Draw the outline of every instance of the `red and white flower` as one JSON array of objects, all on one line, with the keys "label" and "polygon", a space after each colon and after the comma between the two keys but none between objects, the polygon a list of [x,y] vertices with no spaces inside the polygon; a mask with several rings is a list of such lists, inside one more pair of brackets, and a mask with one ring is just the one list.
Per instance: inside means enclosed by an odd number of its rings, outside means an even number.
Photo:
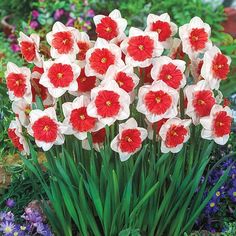
[{"label": "red and white flower", "polygon": [[86,58],[85,73],[88,76],[96,76],[101,79],[106,73],[108,69],[111,65],[118,65],[122,64],[121,56],[121,52],[120,48],[116,45],[112,43],[108,43],[105,39],[99,38],[98,38],[93,48],[89,49],[86,54]]},{"label": "red and white flower", "polygon": [[[149,122],[146,118],[145,121],[147,125],[148,137],[150,140],[154,140],[152,139],[155,137],[155,139],[157,142],[160,136],[159,137],[159,133],[160,129],[164,123],[169,119],[166,118],[164,119],[162,119],[154,123]],[[154,130],[155,131],[156,137],[154,136]]]},{"label": "red and white flower", "polygon": [[190,23],[184,25],[179,28],[179,34],[180,38],[182,41],[183,52],[184,52],[189,55],[191,59],[195,58],[199,55],[197,54],[203,53],[212,47],[212,42],[210,41],[211,29],[209,25],[205,23],[198,17],[195,17],[191,19]]},{"label": "red and white flower", "polygon": [[153,123],[158,121],[164,118],[172,118],[176,116],[178,112],[177,110],[177,106],[179,98],[179,96],[178,92],[174,89],[170,87],[162,81],[161,82],[160,80],[155,82],[151,85],[145,85],[140,88],[138,94],[138,99],[137,110],[142,113],[145,114],[149,122]]},{"label": "red and white flower", "polygon": [[99,130],[105,126],[96,119],[97,118],[91,117],[87,114],[87,107],[90,102],[90,101],[89,97],[85,96],[81,95],[83,96],[78,97],[72,102],[67,102],[62,105],[63,112],[65,119],[63,123],[68,127],[65,133],[65,134],[70,135],[74,134],[73,135],[80,140],[83,140],[87,138],[87,133],[90,132],[94,132]]},{"label": "red and white flower", "polygon": [[63,55],[67,55],[72,61],[76,59],[76,55],[79,51],[76,40],[79,31],[72,27],[67,27],[63,24],[60,22],[56,22],[53,26],[52,31],[47,34],[46,37],[47,41],[51,47],[50,51],[52,59],[53,58],[57,58]]},{"label": "red and white flower", "polygon": [[8,90],[9,97],[11,101],[17,100],[24,99],[29,103],[31,103],[32,99],[31,88],[30,79],[31,73],[29,68],[25,67],[19,67],[13,63],[8,61],[7,66],[7,71],[5,72],[6,82]]},{"label": "red and white flower", "polygon": [[112,150],[119,153],[120,159],[121,161],[125,161],[129,159],[131,155],[135,154],[137,152],[141,149],[142,145],[142,142],[146,139],[147,135],[147,130],[143,128],[138,127],[138,125],[135,119],[131,118],[124,123],[119,125],[119,133],[112,141],[110,145]]},{"label": "red and white flower", "polygon": [[182,43],[180,39],[178,38],[174,38],[171,43],[170,49],[168,55],[170,58],[175,59],[179,59],[184,60],[184,56],[185,56],[184,52],[182,50]]},{"label": "red and white flower", "polygon": [[114,66],[110,66],[104,78],[104,82],[106,80],[115,80],[119,86],[121,88],[125,91],[131,95],[135,88],[138,84],[139,83],[139,79],[137,75],[134,72],[133,66],[125,65],[119,67],[117,66],[112,65]]},{"label": "red and white flower", "polygon": [[121,14],[119,10],[115,9],[109,15],[109,16],[100,15],[96,15],[93,19],[96,27],[96,32],[98,37],[106,40],[116,44],[120,42],[125,38],[125,34],[124,32],[127,26],[127,20],[123,18],[122,18]]},{"label": "red and white flower", "polygon": [[161,80],[167,84],[169,86],[175,89],[183,88],[184,87],[186,83],[186,79],[184,73],[186,65],[185,61],[179,60],[173,60],[170,58],[166,56],[162,56],[153,60],[153,67],[151,71],[151,75],[154,81]]},{"label": "red and white flower", "polygon": [[54,145],[61,145],[63,144],[65,139],[63,134],[67,129],[67,127],[61,123],[57,121],[57,119],[56,112],[54,108],[50,107],[51,108],[48,108],[43,111],[38,109],[34,110],[31,111],[29,115],[30,123],[28,127],[28,133],[33,137],[34,137],[36,145],[41,148],[45,151],[47,151]]},{"label": "red and white flower", "polygon": [[219,89],[220,82],[227,79],[227,76],[230,70],[230,68],[231,58],[221,53],[220,49],[219,49],[215,46],[212,47],[212,48],[205,53],[203,59],[203,63],[201,71],[201,75],[204,79],[208,81],[211,88],[212,89]]},{"label": "red and white flower", "polygon": [[86,63],[85,58],[86,60],[86,54],[88,50],[94,46],[94,42],[90,41],[88,34],[84,32],[80,32],[77,34],[76,41],[77,45],[79,49],[79,51],[77,55],[77,60],[79,60],[81,67],[84,67]]},{"label": "red and white flower", "polygon": [[191,61],[190,68],[191,75],[193,76],[195,82],[200,81],[198,80],[202,79],[201,75],[201,71],[203,63],[203,60],[199,58],[196,59]]},{"label": "red and white flower", "polygon": [[11,140],[14,146],[15,147],[20,151],[22,155],[29,155],[30,152],[28,143],[27,142],[25,138],[22,134],[22,127],[18,119],[17,118],[14,120],[12,120],[8,129],[8,136]]},{"label": "red and white flower", "polygon": [[99,86],[91,90],[91,101],[88,106],[87,108],[87,112],[89,116],[93,117],[98,118],[99,121],[105,125],[109,125],[113,124],[116,120],[123,120],[128,118],[130,114],[129,106],[130,104],[130,98],[128,94],[124,90],[119,87],[117,83],[113,80],[109,80],[111,81],[106,81]]},{"label": "red and white flower", "polygon": [[32,102],[35,103],[36,101],[36,96],[37,96],[42,99],[43,105],[46,107],[52,106],[56,103],[54,98],[50,95],[47,88],[40,84],[40,79],[42,75],[42,74],[36,71],[34,71],[31,75],[31,80],[32,98]]},{"label": "red and white flower", "polygon": [[191,119],[186,119],[182,120],[177,117],[175,117],[168,120],[161,126],[160,131],[159,133],[162,140],[161,145],[161,151],[162,153],[166,153],[170,152],[175,153],[179,152],[182,148],[184,143],[186,143],[190,137],[190,131],[189,127],[191,123]]},{"label": "red and white flower", "polygon": [[[92,145],[95,150],[99,152],[102,147],[103,149],[103,145],[105,141],[106,136],[106,132],[105,128],[103,128],[99,130],[91,133],[92,139]],[[87,138],[83,140],[82,141],[82,148],[86,150],[91,150],[91,147]]]},{"label": "red and white flower", "polygon": [[30,37],[29,37],[22,32],[20,32],[20,36],[18,39],[19,44],[21,51],[21,53],[24,58],[27,62],[34,63],[35,65],[40,66],[42,65],[42,61],[39,53],[39,49],[40,39],[39,35],[35,34],[31,34]]},{"label": "red and white flower", "polygon": [[137,28],[131,27],[129,33],[129,37],[124,40],[121,44],[121,48],[125,55],[127,56],[125,58],[126,64],[131,65],[134,67],[138,66],[141,67],[146,67],[150,65],[153,57],[156,57],[161,55],[163,51],[163,48],[159,41],[157,41],[158,35],[156,32],[145,32]]},{"label": "red and white flower", "polygon": [[222,145],[226,144],[229,138],[229,135],[231,131],[231,125],[233,117],[232,114],[232,110],[228,107],[223,107],[220,105],[215,104],[217,105],[214,105],[211,111],[209,116],[201,118],[200,122],[203,127],[201,134],[202,138],[205,139],[210,140],[214,140],[217,144]]},{"label": "red and white flower", "polygon": [[67,56],[63,56],[53,61],[45,61],[44,64],[44,72],[40,79],[40,84],[41,84],[47,88],[48,88],[49,93],[55,98],[57,98],[61,96],[67,91],[77,91],[78,87],[77,80],[76,80],[80,73],[80,68],[77,64],[73,63],[72,64]]},{"label": "red and white flower", "polygon": [[187,101],[187,105],[186,114],[193,119],[193,124],[195,125],[199,124],[199,121],[201,117],[207,116],[209,115],[212,108],[215,104],[216,103],[216,99],[214,98],[214,94],[212,90],[211,90],[207,81],[203,80],[202,80],[197,83],[198,84],[192,85],[188,85],[185,89],[185,93],[188,103]]},{"label": "red and white flower", "polygon": [[29,113],[31,112],[32,108],[31,104],[27,103],[24,99],[20,99],[22,100],[13,101],[12,105],[12,109],[14,113],[15,113],[19,120],[22,126],[27,127],[29,123]]},{"label": "red and white flower", "polygon": [[178,29],[177,25],[172,22],[171,23],[170,16],[166,13],[159,15],[149,14],[147,18],[147,27],[145,31],[150,31],[157,32],[158,34],[158,38],[159,42],[163,45],[164,48],[170,48],[172,40],[172,37],[177,33]]},{"label": "red and white flower", "polygon": [[82,68],[81,69],[80,75],[77,78],[78,90],[76,91],[71,92],[71,90],[69,93],[75,96],[86,95],[86,96],[90,96],[90,93],[93,88],[96,87],[97,83],[97,78],[94,76],[88,76],[85,74],[85,70],[86,69]]}]

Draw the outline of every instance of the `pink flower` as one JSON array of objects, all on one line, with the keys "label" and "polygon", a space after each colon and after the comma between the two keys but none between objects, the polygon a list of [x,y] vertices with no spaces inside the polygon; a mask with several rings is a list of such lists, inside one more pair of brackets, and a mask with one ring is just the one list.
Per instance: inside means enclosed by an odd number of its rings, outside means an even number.
[{"label": "pink flower", "polygon": [[182,148],[184,143],[186,143],[190,137],[190,132],[189,127],[191,123],[191,119],[186,119],[182,120],[178,117],[174,117],[166,121],[162,126],[159,133],[161,137],[162,140],[161,145],[161,151],[162,153],[166,153],[170,152],[175,153],[179,152]]},{"label": "pink flower", "polygon": [[96,119],[97,118],[91,117],[87,114],[87,107],[90,102],[90,101],[89,97],[85,96],[81,95],[83,96],[78,97],[72,102],[67,102],[62,105],[63,112],[65,119],[63,123],[68,127],[65,133],[65,134],[70,135],[74,134],[73,135],[80,140],[83,140],[87,138],[87,133],[90,132],[94,132],[99,130],[105,126]]},{"label": "pink flower", "polygon": [[125,161],[129,159],[131,155],[135,154],[137,152],[141,149],[142,145],[142,142],[146,139],[147,135],[147,130],[143,128],[138,127],[136,120],[133,118],[128,119],[126,122],[119,125],[119,134],[112,140],[111,145],[110,144],[112,150],[119,153],[120,159],[121,161]]},{"label": "pink flower", "polygon": [[113,80],[109,80],[111,81],[106,81],[99,86],[91,90],[91,101],[88,106],[87,108],[87,112],[89,116],[97,118],[99,121],[105,125],[109,125],[113,124],[116,120],[123,120],[128,118],[130,114],[129,106],[130,104],[130,98],[128,94],[122,89],[118,86],[118,84]]},{"label": "pink flower", "polygon": [[25,101],[30,104],[32,100],[31,88],[30,79],[31,73],[29,68],[25,67],[19,67],[13,63],[8,61],[7,66],[7,71],[5,72],[6,82],[8,90],[9,97],[11,101],[23,99],[27,100]]},{"label": "pink flower", "polygon": [[159,33],[158,34],[158,38],[159,42],[163,45],[164,48],[170,48],[172,41],[172,37],[176,34],[178,30],[177,25],[170,21],[170,16],[166,13],[162,14],[160,16],[152,14],[149,14],[147,18],[147,27],[145,31],[150,31]]},{"label": "pink flower", "polygon": [[194,126],[195,125],[199,124],[199,121],[201,117],[208,116],[213,106],[216,102],[213,91],[211,90],[209,85],[207,81],[202,80],[197,83],[198,84],[192,85],[190,85],[186,86],[185,91],[188,103],[187,104],[186,114],[190,117],[192,118]]},{"label": "pink flower", "polygon": [[42,66],[42,60],[40,56],[39,51],[40,38],[39,36],[35,34],[31,34],[30,37],[29,37],[22,32],[20,32],[20,37],[18,38],[19,46],[20,44],[21,53],[26,61],[30,63],[34,63],[37,66]]},{"label": "pink flower", "polygon": [[161,80],[167,84],[169,86],[175,89],[183,88],[184,87],[186,83],[186,79],[184,73],[186,65],[185,61],[179,60],[173,60],[170,58],[166,56],[162,56],[153,60],[153,67],[151,71],[151,75],[154,81]]},{"label": "pink flower", "polygon": [[93,18],[96,28],[96,32],[99,38],[102,38],[106,40],[116,44],[120,42],[125,38],[125,34],[124,32],[127,26],[127,22],[123,17],[122,19],[121,14],[119,10],[115,9],[108,15],[110,16],[98,15],[94,16],[94,18]]},{"label": "pink flower", "polygon": [[217,105],[217,104],[213,106],[209,116],[201,118],[200,122],[203,127],[201,134],[202,138],[205,139],[210,140],[214,140],[217,144],[222,145],[226,144],[229,138],[229,135],[231,131],[231,125],[233,116],[232,115],[232,110],[228,107],[223,107],[220,105]]},{"label": "pink flower", "polygon": [[44,72],[40,79],[40,85],[41,83],[44,87],[48,88],[49,93],[55,98],[62,96],[65,92],[70,91],[77,91],[78,89],[78,85],[76,80],[80,73],[80,68],[77,64],[73,63],[72,64],[67,56],[62,56],[54,61],[45,61],[44,64]]},{"label": "pink flower", "polygon": [[143,68],[144,67],[148,67],[151,63],[152,57],[156,57],[161,55],[163,51],[163,48],[159,41],[157,41],[158,35],[156,32],[145,32],[137,28],[131,27],[129,33],[129,37],[124,40],[121,44],[121,48],[124,53],[125,54],[126,54],[125,60],[126,64],[130,65],[134,67],[138,66]]},{"label": "pink flower", "polygon": [[51,50],[50,50],[52,58],[57,58],[63,55],[67,55],[73,62],[76,58],[76,55],[79,51],[76,41],[77,34],[80,32],[74,28],[70,27],[66,27],[65,25],[60,22],[56,22],[53,26],[52,31],[47,34],[46,37],[47,41],[51,47]]},{"label": "pink flower", "polygon": [[209,25],[205,23],[198,17],[195,17],[191,19],[190,23],[184,25],[179,28],[179,34],[181,41],[182,39],[183,52],[184,52],[192,59],[196,58],[200,53],[203,53],[213,46],[211,40],[210,42],[211,29]]},{"label": "pink flower", "polygon": [[220,49],[219,49],[215,46],[214,46],[204,54],[203,60],[203,64],[201,70],[201,75],[204,79],[208,81],[211,89],[219,89],[220,82],[227,79],[227,76],[230,70],[230,68],[231,58],[221,53]]},{"label": "pink flower", "polygon": [[22,131],[22,127],[18,119],[17,118],[14,120],[12,120],[8,129],[8,135],[12,142],[15,147],[20,151],[22,155],[29,155],[30,152],[28,144],[26,140],[23,135]]},{"label": "pink flower", "polygon": [[32,110],[29,115],[30,123],[28,127],[28,133],[33,137],[34,137],[36,145],[41,148],[45,151],[47,151],[54,145],[62,145],[64,142],[64,137],[63,133],[67,130],[66,126],[57,121],[57,118],[55,109],[51,107],[44,110],[44,111],[36,109],[37,110]]},{"label": "pink flower", "polygon": [[86,59],[85,72],[87,76],[96,76],[101,79],[103,78],[103,77],[106,73],[108,69],[111,65],[118,65],[123,64],[122,60],[121,59],[121,52],[120,48],[116,45],[111,43],[109,43],[105,40],[101,38],[98,38],[93,48],[89,49],[86,54]]},{"label": "pink flower", "polygon": [[140,88],[138,94],[138,99],[137,110],[145,115],[149,122],[153,123],[158,121],[164,118],[172,118],[176,116],[178,112],[177,110],[177,106],[179,98],[179,96],[178,92],[174,89],[165,84],[163,81],[159,81],[155,82],[151,85],[145,85]]}]

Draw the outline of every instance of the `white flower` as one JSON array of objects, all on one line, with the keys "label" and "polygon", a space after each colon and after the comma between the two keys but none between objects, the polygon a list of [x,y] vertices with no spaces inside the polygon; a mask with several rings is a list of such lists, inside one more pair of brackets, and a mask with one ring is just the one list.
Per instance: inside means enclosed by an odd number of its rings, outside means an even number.
[{"label": "white flower", "polygon": [[134,91],[135,87],[138,85],[139,81],[139,77],[134,73],[134,69],[132,66],[128,65],[118,66],[113,65],[109,67],[102,83],[104,83],[104,81],[110,80],[114,80],[119,86],[121,88],[128,93],[131,97],[131,101],[133,101],[135,96]]},{"label": "white flower", "polygon": [[166,56],[161,56],[161,57],[154,59],[152,63],[153,65],[151,72],[152,79],[155,81],[157,80],[161,80],[167,84],[169,86],[175,89],[183,88],[184,87],[186,83],[186,79],[184,73],[186,66],[186,65],[185,61],[179,60],[173,60],[170,58]]},{"label": "white flower", "polygon": [[169,49],[172,43],[172,37],[177,33],[178,29],[177,25],[172,22],[171,23],[170,16],[166,13],[159,15],[149,14],[147,18],[147,27],[145,31],[150,31],[157,32],[158,34],[158,38],[159,42],[163,45],[163,47]]},{"label": "white flower", "polygon": [[201,75],[204,79],[208,81],[211,89],[219,89],[220,81],[226,79],[229,72],[229,67],[231,62],[231,58],[222,54],[220,50],[215,46],[212,47],[212,48],[205,53],[203,59],[203,63],[201,71]]},{"label": "white flower", "polygon": [[217,144],[222,145],[226,144],[229,138],[229,135],[231,131],[231,124],[233,116],[232,115],[232,110],[228,107],[223,107],[220,105],[215,104],[217,105],[214,105],[209,116],[201,118],[200,122],[203,127],[201,134],[201,138],[209,140],[214,140]]},{"label": "white flower", "polygon": [[210,41],[211,29],[209,25],[205,23],[198,17],[195,17],[191,19],[190,23],[184,25],[179,28],[179,34],[180,38],[182,41],[183,52],[184,52],[192,59],[196,58],[200,53],[204,53],[207,50],[212,47],[212,42]]},{"label": "white flower", "polygon": [[112,43],[108,43],[105,39],[99,38],[98,38],[93,48],[89,49],[86,54],[86,58],[85,73],[88,76],[96,76],[101,79],[103,78],[103,77],[106,73],[108,69],[111,65],[122,65],[123,63],[121,59],[121,52],[120,48],[116,45]]},{"label": "white flower", "polygon": [[125,38],[125,34],[124,32],[127,26],[127,20],[123,18],[122,18],[121,14],[119,10],[115,9],[108,15],[110,16],[98,15],[94,16],[94,18],[93,18],[96,28],[96,32],[98,36],[99,37],[116,44],[120,42]]},{"label": "white flower", "polygon": [[119,153],[120,159],[121,161],[125,161],[129,159],[130,156],[137,152],[141,149],[143,140],[145,140],[147,136],[147,130],[143,128],[138,127],[136,120],[133,118],[128,119],[126,122],[119,125],[119,134],[112,140],[111,145],[111,149],[114,151]]},{"label": "white flower", "polygon": [[31,34],[30,37],[29,37],[22,32],[20,32],[20,36],[18,39],[19,44],[21,49],[21,52],[24,58],[27,62],[31,62],[38,66],[41,66],[42,64],[42,60],[39,53],[39,49],[40,39],[39,35],[35,34]]},{"label": "white flower", "polygon": [[55,22],[53,26],[52,31],[47,34],[46,37],[47,41],[51,47],[50,51],[52,59],[53,58],[57,58],[63,56],[61,55],[65,55],[69,57],[72,62],[76,59],[76,55],[79,51],[79,49],[76,42],[77,35],[79,31],[72,27],[67,27],[63,24],[60,22]]},{"label": "white flower", "polygon": [[15,114],[17,115],[22,126],[27,127],[29,123],[29,117],[28,117],[30,112],[32,108],[31,109],[31,104],[27,103],[24,99],[20,99],[22,100],[13,101],[12,105],[12,109]]},{"label": "white flower", "polygon": [[9,137],[12,141],[14,146],[20,151],[22,155],[29,155],[30,152],[29,147],[29,146],[26,140],[22,134],[22,127],[18,119],[17,118],[14,120],[12,120],[8,129],[8,135]]},{"label": "white flower", "polygon": [[157,41],[158,35],[156,32],[145,32],[137,28],[131,27],[129,33],[129,37],[127,38],[122,42],[120,47],[126,56],[125,59],[126,64],[130,65],[134,67],[146,67],[150,65],[151,63],[152,58],[156,57],[161,55],[163,51],[163,46],[161,45],[159,41]]},{"label": "white flower", "polygon": [[76,80],[79,75],[81,70],[79,66],[75,63],[71,63],[68,57],[66,56],[62,56],[54,61],[45,61],[44,64],[44,72],[40,79],[40,84],[41,84],[47,88],[48,88],[49,93],[55,98],[62,96],[65,92],[70,91],[77,91],[78,89],[78,85]]},{"label": "white flower", "polygon": [[199,120],[201,117],[208,116],[210,113],[212,107],[215,103],[216,101],[215,100],[213,91],[211,90],[209,85],[207,81],[203,80],[202,80],[197,83],[198,84],[192,85],[190,85],[186,86],[184,91],[187,98],[187,105],[186,114],[193,119],[193,124],[195,125],[199,124]]},{"label": "white flower", "polygon": [[88,50],[94,46],[94,42],[92,41],[90,41],[88,34],[84,32],[80,32],[76,34],[76,42],[79,49],[79,51],[77,55],[77,59],[79,60],[79,64],[82,69],[84,67],[86,63],[85,58],[86,60],[86,54]]},{"label": "white flower", "polygon": [[72,102],[67,102],[62,105],[63,112],[65,119],[63,123],[68,127],[68,128],[65,133],[65,134],[69,135],[73,134],[74,136],[80,140],[83,140],[87,138],[87,133],[90,132],[94,132],[99,130],[105,126],[101,123],[95,118],[88,116],[87,111],[87,107],[90,102],[90,101],[89,97],[85,96],[81,95],[83,96],[78,97]]},{"label": "white flower", "polygon": [[161,152],[166,153],[170,152],[175,153],[179,152],[182,148],[183,144],[187,142],[190,136],[190,132],[189,127],[191,123],[191,119],[186,119],[182,120],[177,117],[175,117],[168,120],[162,125],[159,133],[161,137],[162,140],[161,145]]},{"label": "white flower", "polygon": [[137,110],[142,113],[145,114],[149,122],[153,123],[158,121],[164,118],[171,118],[176,116],[178,112],[177,110],[177,106],[179,98],[179,96],[178,92],[174,89],[165,84],[164,82],[159,80],[155,82],[151,85],[145,85],[143,86],[139,89],[138,98]]},{"label": "white flower", "polygon": [[29,115],[30,123],[27,129],[29,134],[34,137],[36,145],[39,147],[41,147],[44,151],[48,151],[53,145],[61,145],[63,144],[65,139],[63,134],[67,129],[67,127],[61,123],[57,121],[57,119],[56,112],[54,108],[50,107],[51,108],[48,108],[43,111],[38,109],[34,110],[31,111]]},{"label": "white flower", "polygon": [[87,112],[89,116],[97,118],[99,121],[105,125],[109,125],[113,124],[116,120],[123,120],[128,118],[130,114],[129,106],[130,104],[130,98],[128,94],[124,90],[120,88],[114,80],[110,80],[112,81],[105,81],[107,82],[91,90],[91,101],[88,106],[87,108]]},{"label": "white flower", "polygon": [[7,69],[5,73],[6,81],[9,97],[11,101],[18,100],[22,99],[23,98],[29,103],[31,103],[32,99],[31,88],[30,79],[31,73],[29,68],[25,67],[19,67],[15,64],[11,62],[7,62]]}]

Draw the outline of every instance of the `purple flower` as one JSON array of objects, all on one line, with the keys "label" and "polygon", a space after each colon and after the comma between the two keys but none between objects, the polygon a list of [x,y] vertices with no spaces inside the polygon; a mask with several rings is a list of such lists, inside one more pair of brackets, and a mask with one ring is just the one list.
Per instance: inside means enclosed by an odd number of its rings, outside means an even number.
[{"label": "purple flower", "polygon": [[54,14],[54,16],[53,16],[55,20],[59,20],[61,18],[65,11],[63,10],[65,9],[57,9]]},{"label": "purple flower", "polygon": [[31,21],[30,23],[30,27],[33,29],[37,29],[39,25],[40,24],[36,21]]},{"label": "purple flower", "polygon": [[233,202],[236,202],[236,187],[232,188],[228,190],[228,194],[230,198]]},{"label": "purple flower", "polygon": [[95,16],[95,13],[93,9],[89,9],[86,14],[86,16],[91,18]]},{"label": "purple flower", "polygon": [[10,199],[7,199],[6,203],[7,207],[12,208],[15,206],[15,201],[13,199],[9,198]]},{"label": "purple flower", "polygon": [[76,21],[72,18],[70,16],[67,22],[66,21],[66,26],[73,26],[74,25],[74,21]]},{"label": "purple flower", "polygon": [[3,213],[3,214],[0,218],[0,219],[3,218],[2,221],[14,222],[14,214],[13,213],[9,211],[10,212]]},{"label": "purple flower", "polygon": [[44,236],[52,236],[52,234],[49,228],[46,224],[40,223],[38,224],[37,225],[37,233]]},{"label": "purple flower", "polygon": [[43,221],[41,214],[39,212],[34,210],[30,208],[26,208],[25,211],[26,212],[22,215],[22,219],[23,218],[27,221],[33,224],[38,223],[42,223]]},{"label": "purple flower", "polygon": [[232,184],[235,188],[236,186],[236,179],[233,179]]},{"label": "purple flower", "polygon": [[10,45],[12,51],[15,52],[19,52],[20,50],[20,46],[18,44],[14,43],[12,45],[11,43],[11,47]]},{"label": "purple flower", "polygon": [[217,205],[217,201],[213,196],[213,198],[207,205],[205,209],[205,211],[207,214],[211,214],[216,213],[219,209],[219,207]]},{"label": "purple flower", "polygon": [[13,232],[15,228],[15,225],[11,222],[5,221],[7,222],[2,222],[0,225],[0,232],[3,232],[4,235],[9,236],[13,235]]},{"label": "purple flower", "polygon": [[39,16],[39,12],[37,10],[33,10],[32,13],[32,17],[33,19],[37,19]]}]

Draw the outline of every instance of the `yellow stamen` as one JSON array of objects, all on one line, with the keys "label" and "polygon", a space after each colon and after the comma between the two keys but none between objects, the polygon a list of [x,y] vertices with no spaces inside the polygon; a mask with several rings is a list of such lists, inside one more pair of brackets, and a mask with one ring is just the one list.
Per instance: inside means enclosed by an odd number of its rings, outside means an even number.
[{"label": "yellow stamen", "polygon": [[103,63],[106,63],[107,61],[107,57],[106,59],[105,57],[101,59],[102,64]]},{"label": "yellow stamen", "polygon": [[141,51],[144,50],[144,46],[143,45],[139,45],[138,47]]},{"label": "yellow stamen", "polygon": [[210,206],[212,209],[215,205],[215,203],[213,201],[211,204],[210,202]]},{"label": "yellow stamen", "polygon": [[111,32],[113,30],[109,27],[107,27],[106,30],[107,32]]},{"label": "yellow stamen", "polygon": [[58,73],[57,76],[57,78],[61,79],[63,76],[63,74],[62,73]]},{"label": "yellow stamen", "polygon": [[158,97],[156,97],[155,100],[157,103],[160,103],[161,99]]},{"label": "yellow stamen", "polygon": [[43,131],[47,131],[46,132],[49,130],[49,126],[46,125],[43,130]]},{"label": "yellow stamen", "polygon": [[110,102],[112,101],[106,101],[106,105],[110,107],[112,103]]},{"label": "yellow stamen", "polygon": [[85,116],[84,115],[80,115],[80,119],[83,120],[85,119]]}]

